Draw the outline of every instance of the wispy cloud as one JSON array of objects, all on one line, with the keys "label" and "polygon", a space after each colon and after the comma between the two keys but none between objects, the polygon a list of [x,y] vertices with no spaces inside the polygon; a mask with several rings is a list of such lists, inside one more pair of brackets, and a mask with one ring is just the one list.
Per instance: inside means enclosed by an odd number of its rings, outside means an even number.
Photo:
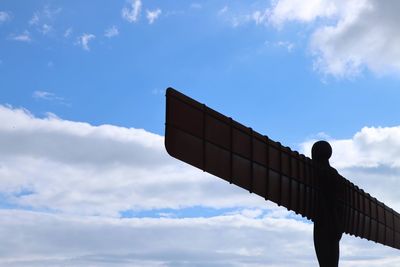
[{"label": "wispy cloud", "polygon": [[117,27],[115,25],[105,30],[104,36],[109,37],[107,38],[111,38],[119,35],[119,31]]},{"label": "wispy cloud", "polygon": [[218,15],[221,15],[227,12],[228,11],[228,7],[226,4],[225,6],[221,8],[218,12]]},{"label": "wispy cloud", "polygon": [[5,11],[0,11],[0,24],[4,22],[8,21],[12,18],[11,17],[10,13],[9,13]]},{"label": "wispy cloud", "polygon": [[36,99],[51,101],[64,101],[64,98],[60,97],[53,93],[46,91],[42,91],[38,90],[33,92],[32,97]]},{"label": "wispy cloud", "polygon": [[43,35],[45,35],[49,33],[51,30],[52,32],[53,27],[52,26],[47,24],[43,24],[39,30]]},{"label": "wispy cloud", "polygon": [[294,48],[294,44],[290,42],[286,41],[279,41],[275,43],[276,46],[285,48],[288,52],[292,52]]},{"label": "wispy cloud", "polygon": [[146,16],[148,20],[149,24],[155,23],[153,22],[160,16],[162,12],[161,9],[158,8],[158,9],[152,11],[148,10],[146,11],[147,15]]},{"label": "wispy cloud", "polygon": [[30,33],[27,31],[22,32],[24,33],[18,34],[13,34],[9,36],[10,41],[11,40],[23,42],[31,42],[31,40]]},{"label": "wispy cloud", "polygon": [[42,14],[46,17],[50,19],[52,19],[62,11],[62,8],[55,8],[53,9],[47,5],[43,8]]},{"label": "wispy cloud", "polygon": [[97,37],[93,34],[89,34],[85,33],[78,37],[78,39],[77,44],[81,46],[84,50],[88,51],[90,50],[89,43],[92,40],[96,38]]},{"label": "wispy cloud", "polygon": [[53,26],[52,25],[56,17],[62,10],[61,8],[57,8],[53,9],[48,6],[44,6],[41,10],[34,12],[31,18],[28,22],[30,26],[35,28],[36,30],[44,35],[46,35],[53,30]]},{"label": "wispy cloud", "polygon": [[122,10],[121,12],[122,18],[126,20],[131,23],[137,21],[139,17],[141,11],[142,3],[140,0],[131,0],[128,2],[128,6],[125,6]]},{"label": "wispy cloud", "polygon": [[65,29],[64,36],[65,38],[69,38],[72,33],[73,30],[70,26],[66,31]]},{"label": "wispy cloud", "polygon": [[29,21],[29,25],[37,25],[39,22],[39,17],[38,13],[35,12],[32,16],[32,17]]},{"label": "wispy cloud", "polygon": [[268,10],[262,11],[256,10],[258,11],[253,12],[252,16],[251,17],[252,19],[257,25],[262,24],[266,24],[268,21],[269,16],[269,12]]}]

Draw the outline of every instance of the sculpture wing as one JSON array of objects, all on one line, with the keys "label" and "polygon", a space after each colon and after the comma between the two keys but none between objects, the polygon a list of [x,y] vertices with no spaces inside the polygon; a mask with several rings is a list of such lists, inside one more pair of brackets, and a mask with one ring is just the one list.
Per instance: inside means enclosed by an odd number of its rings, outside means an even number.
[{"label": "sculpture wing", "polygon": [[169,87],[166,93],[167,100],[165,145],[169,154],[174,157],[254,193],[285,207],[309,219],[313,219],[313,206],[315,195],[312,160],[260,134],[190,98]]},{"label": "sculpture wing", "polygon": [[395,248],[400,249],[400,215],[395,211],[373,197],[343,177],[341,177],[344,182],[344,194],[339,199],[344,208],[344,229],[346,233],[363,238]]},{"label": "sculpture wing", "polygon": [[[307,218],[313,221],[317,193],[318,189],[314,174],[315,168],[311,159],[260,134],[194,100],[169,87],[166,93],[167,100],[165,145],[169,154],[178,159],[245,189]],[[400,215],[395,211],[377,200],[338,174],[341,179],[341,188],[337,197],[344,213],[344,229],[346,233],[400,249]]]}]

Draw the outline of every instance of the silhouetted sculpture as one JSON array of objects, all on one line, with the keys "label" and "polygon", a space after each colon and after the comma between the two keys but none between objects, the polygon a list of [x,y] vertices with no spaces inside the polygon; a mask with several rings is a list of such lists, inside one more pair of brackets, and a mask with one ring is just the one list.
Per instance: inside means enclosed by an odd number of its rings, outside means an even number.
[{"label": "silhouetted sculpture", "polygon": [[337,200],[342,188],[342,181],[336,170],[330,166],[329,159],[332,154],[332,149],[328,142],[324,141],[317,141],[312,148],[312,158],[316,166],[316,172],[317,186],[319,189],[316,200],[316,212],[314,218],[314,244],[318,260],[321,267],[337,267],[339,259],[339,243],[343,233],[343,211]]},{"label": "silhouetted sculpture", "polygon": [[328,164],[332,151],[329,143],[322,141],[315,143],[312,149],[312,159],[300,154],[237,122],[219,113],[171,88],[167,88],[165,147],[170,155],[236,185],[276,203],[314,222],[314,241],[317,257],[321,267],[337,267],[339,258],[339,243],[343,233],[360,237],[395,248],[400,249],[400,214],[376,199],[342,176]]}]

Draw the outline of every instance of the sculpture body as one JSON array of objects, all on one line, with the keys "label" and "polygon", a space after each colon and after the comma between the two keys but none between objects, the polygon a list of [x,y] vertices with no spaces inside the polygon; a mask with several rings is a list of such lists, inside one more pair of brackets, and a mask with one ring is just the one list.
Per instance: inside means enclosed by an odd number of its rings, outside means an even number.
[{"label": "sculpture body", "polygon": [[321,267],[337,267],[339,262],[339,243],[343,233],[343,222],[344,214],[337,200],[343,187],[342,185],[342,181],[336,170],[330,166],[329,159],[332,153],[332,150],[328,142],[320,141],[314,144],[312,150],[312,158],[316,165],[317,186],[319,189],[316,200],[316,211],[314,219],[314,232],[313,230],[314,245],[319,263]]}]

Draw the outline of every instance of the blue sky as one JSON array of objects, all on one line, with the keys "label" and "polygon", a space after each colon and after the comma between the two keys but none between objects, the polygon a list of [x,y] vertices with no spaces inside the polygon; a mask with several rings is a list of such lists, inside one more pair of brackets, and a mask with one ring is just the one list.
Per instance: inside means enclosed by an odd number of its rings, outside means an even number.
[{"label": "blue sky", "polygon": [[[333,165],[344,175],[399,211],[400,201],[393,189],[399,187],[400,146],[399,105],[400,65],[398,29],[397,2],[318,0],[306,2],[296,0],[260,1],[163,1],[128,0],[108,1],[17,1],[5,0],[0,2],[0,137],[3,150],[0,154],[0,204],[2,217],[33,221],[29,226],[1,218],[0,227],[6,231],[13,230],[23,231],[22,238],[39,240],[38,245],[26,248],[28,257],[11,251],[22,251],[24,241],[10,244],[10,250],[3,249],[4,261],[13,266],[41,266],[59,264],[114,266],[250,266],[262,263],[271,266],[291,266],[297,263],[266,252],[270,245],[258,239],[257,229],[269,236],[287,253],[303,259],[304,266],[315,264],[310,224],[292,214],[168,157],[163,147],[165,108],[165,89],[170,86],[256,130],[308,155],[313,139],[328,139],[334,147]],[[362,240],[344,240],[344,266],[366,265],[366,255],[375,255],[369,266],[400,264],[393,251]],[[130,233],[142,241],[121,243],[139,250],[134,256],[117,245],[117,239],[100,246],[99,241],[90,237],[104,231],[123,239]],[[62,234],[51,228],[36,236],[22,229],[38,230],[58,222],[65,233],[58,243],[50,238],[55,234]],[[76,245],[83,253],[65,250],[76,230],[83,236]],[[295,253],[279,235],[296,238],[294,243],[308,249]],[[226,222],[230,224],[220,244],[211,238]],[[185,242],[188,233],[193,234],[195,252],[189,250]],[[160,236],[164,242],[155,249],[139,249],[141,243],[151,247]],[[177,238],[174,249],[168,246],[170,238]],[[97,225],[93,230],[85,228],[91,223]],[[235,245],[239,239],[248,245]],[[243,240],[242,233],[248,233],[248,239]],[[181,251],[183,256],[175,256],[175,251]],[[101,249],[109,247],[109,255]],[[235,262],[225,261],[229,255]],[[211,258],[207,263],[198,259]]]},{"label": "blue sky", "polygon": [[[150,1],[142,3],[142,12],[134,23],[124,20],[120,10],[127,5],[124,1],[86,2],[78,4],[66,1],[35,1],[22,5],[17,1],[2,1],[2,10],[9,13],[11,18],[1,24],[1,72],[2,102],[28,109],[39,117],[46,112],[52,112],[65,119],[84,121],[97,125],[105,123],[145,129],[159,134],[163,134],[164,110],[163,89],[172,86],[238,120],[290,145],[294,145],[320,132],[339,138],[349,137],[362,126],[394,126],[397,122],[394,113],[398,110],[396,100],[399,96],[398,79],[393,75],[376,75],[367,69],[354,77],[339,78],[313,69],[315,57],[309,47],[309,36],[321,22],[310,24],[288,22],[279,29],[273,26],[246,21],[234,27],[229,16],[244,16],[256,10],[270,6],[267,0],[251,4],[236,2],[230,5],[223,1],[209,1],[194,3],[178,1],[166,3]],[[31,97],[35,91],[49,92],[63,101],[48,101]],[[82,34],[95,35],[94,39],[89,41],[87,50],[77,43]],[[146,10],[162,10],[159,16],[151,25],[146,17]],[[118,30],[118,35],[111,37],[104,36],[106,31],[113,27]],[[29,41],[16,41],[12,38],[25,33],[29,36]],[[50,26],[48,32],[43,33],[43,25]],[[36,14],[39,18],[37,22],[31,22]]]}]

